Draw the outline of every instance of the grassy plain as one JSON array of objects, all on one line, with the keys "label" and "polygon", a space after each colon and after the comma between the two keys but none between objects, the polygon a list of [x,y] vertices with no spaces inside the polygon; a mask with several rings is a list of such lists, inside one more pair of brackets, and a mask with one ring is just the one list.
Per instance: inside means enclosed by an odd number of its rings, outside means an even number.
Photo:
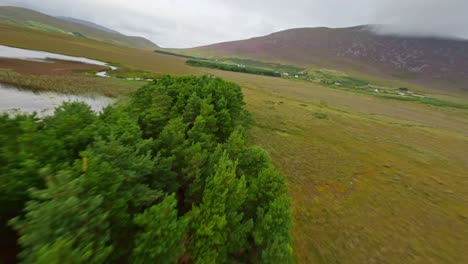
[{"label": "grassy plain", "polygon": [[[468,263],[468,227],[468,110],[387,99],[365,94],[329,88],[314,83],[185,66],[185,59],[148,51],[127,48],[94,41],[0,25],[0,44],[82,56],[155,73],[184,74],[213,74],[242,85],[248,109],[253,113],[256,123],[251,132],[251,142],[262,146],[270,152],[275,163],[288,178],[293,207],[294,228],[293,232],[295,257],[298,263]],[[438,92],[398,81],[379,80],[382,83],[397,83],[398,87],[410,86],[442,99],[467,102],[468,95],[462,93]]]}]

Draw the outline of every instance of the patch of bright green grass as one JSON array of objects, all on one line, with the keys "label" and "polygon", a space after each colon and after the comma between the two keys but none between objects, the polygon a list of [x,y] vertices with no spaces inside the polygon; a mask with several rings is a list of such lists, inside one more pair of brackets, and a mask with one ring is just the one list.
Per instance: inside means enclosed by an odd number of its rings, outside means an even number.
[{"label": "patch of bright green grass", "polygon": [[293,75],[298,74],[306,70],[303,68],[297,67],[292,65],[288,65],[276,63],[258,61],[249,59],[239,58],[221,58],[217,60],[219,61],[230,64],[240,65],[244,65],[248,67],[252,67],[265,69],[270,70],[281,73],[287,73],[291,75]]},{"label": "patch of bright green grass", "polygon": [[30,21],[30,20],[26,22],[25,26],[26,26],[32,29],[44,31],[49,32],[61,33],[65,34],[67,33],[63,30],[59,28],[49,25],[41,23],[34,21]]},{"label": "patch of bright green grass", "polygon": [[449,107],[463,109],[468,109],[468,105],[460,103],[429,97],[412,91],[408,88],[404,87],[397,88],[385,87],[380,85],[376,85],[366,80],[352,77],[340,72],[328,70],[315,70],[297,78],[291,77],[290,79],[304,80],[317,83],[327,87],[337,89],[367,94],[383,98],[411,102],[415,102],[440,107]]},{"label": "patch of bright green grass", "polygon": [[427,97],[423,98],[412,97],[404,96],[406,97],[398,96],[380,96],[387,99],[388,99],[404,101],[417,102],[424,104],[436,106],[441,107],[449,107],[463,109],[468,109],[468,105],[460,103],[443,100],[442,100],[435,98],[431,98]]},{"label": "patch of bright green grass", "polygon": [[245,73],[259,75],[275,77],[281,77],[281,73],[269,70],[242,65],[230,64],[222,62],[211,61],[205,60],[195,60],[191,59],[186,61],[186,64],[191,66],[198,67],[202,67],[221,70],[226,71]]},{"label": "patch of bright green grass", "polygon": [[310,74],[311,75],[312,75],[314,79],[318,79],[322,83],[328,85],[334,85],[346,87],[359,87],[364,86],[369,84],[369,82],[368,81],[355,78],[342,74],[340,74],[334,71],[317,70]]},{"label": "patch of bright green grass", "polygon": [[178,53],[162,50],[155,50],[155,52],[163,54],[168,55],[190,59],[207,61],[215,63],[221,63],[225,64],[238,66],[242,67],[257,68],[271,71],[282,74],[285,73],[292,75],[301,74],[307,70],[293,65],[289,65],[278,63],[259,61],[250,59],[242,58],[207,58],[197,57]]}]

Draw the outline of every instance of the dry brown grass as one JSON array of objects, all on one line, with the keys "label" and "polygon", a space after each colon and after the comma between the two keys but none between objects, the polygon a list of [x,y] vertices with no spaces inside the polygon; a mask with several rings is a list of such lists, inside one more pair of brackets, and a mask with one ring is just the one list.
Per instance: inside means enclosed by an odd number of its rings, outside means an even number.
[{"label": "dry brown grass", "polygon": [[[466,205],[468,196],[466,191],[468,164],[468,152],[467,124],[460,125],[460,134],[448,128],[441,128],[427,123],[432,117],[416,122],[353,111],[345,111],[330,100],[319,102],[307,102],[263,94],[254,89],[244,89],[249,109],[255,113],[257,125],[251,132],[252,142],[261,145],[271,153],[275,162],[288,177],[291,196],[293,200],[294,232],[294,249],[299,263],[461,263],[467,261],[464,250],[468,245],[466,238],[468,213]],[[429,114],[438,110],[428,108],[419,110]],[[315,113],[323,113],[327,118],[318,118]],[[368,104],[362,107],[374,107]]]},{"label": "dry brown grass", "polygon": [[116,97],[127,94],[132,91],[133,91],[145,84],[147,82],[132,81],[128,81],[116,79],[96,77],[92,75],[77,75],[73,74],[65,75],[41,75],[21,74],[8,70],[4,70],[0,69],[0,83],[9,84],[17,87],[31,89],[37,91],[49,91],[61,93],[78,94],[101,94],[110,97]]}]

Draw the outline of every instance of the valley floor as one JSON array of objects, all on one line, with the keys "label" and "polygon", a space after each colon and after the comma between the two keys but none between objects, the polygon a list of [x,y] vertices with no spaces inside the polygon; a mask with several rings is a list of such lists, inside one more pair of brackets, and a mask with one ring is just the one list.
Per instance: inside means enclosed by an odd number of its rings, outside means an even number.
[{"label": "valley floor", "polygon": [[[294,212],[294,247],[298,263],[461,263],[467,261],[464,251],[468,245],[466,238],[468,219],[467,201],[468,141],[465,133],[454,132],[459,129],[442,128],[431,125],[431,121],[442,126],[459,126],[466,129],[466,113],[451,119],[448,111],[445,120],[439,109],[421,109],[417,112],[412,112],[401,105],[393,106],[414,114],[406,118],[372,113],[369,107],[382,108],[378,101],[374,105],[362,103],[363,110],[346,110],[330,100],[314,101],[314,92],[300,100],[288,97],[267,95],[254,89],[244,89],[249,109],[256,114],[257,125],[252,132],[252,141],[270,151],[276,163],[288,177]],[[392,112],[392,106],[388,105],[388,111]],[[359,98],[348,98],[359,102]],[[442,115],[438,119],[432,115]],[[365,101],[374,99],[360,98]]]},{"label": "valley floor", "polygon": [[[189,67],[184,64],[184,59],[147,51],[125,48],[102,43],[0,25],[1,44],[88,57],[157,73],[182,74],[212,74],[240,84],[243,88],[247,108],[253,113],[256,123],[251,132],[251,143],[260,145],[270,152],[275,163],[289,179],[289,192],[293,202],[294,236],[294,253],[298,263],[468,263],[468,229],[468,110],[426,105],[410,102],[397,101],[323,87],[310,83],[275,78]],[[464,95],[463,101],[467,101],[468,95]]]}]

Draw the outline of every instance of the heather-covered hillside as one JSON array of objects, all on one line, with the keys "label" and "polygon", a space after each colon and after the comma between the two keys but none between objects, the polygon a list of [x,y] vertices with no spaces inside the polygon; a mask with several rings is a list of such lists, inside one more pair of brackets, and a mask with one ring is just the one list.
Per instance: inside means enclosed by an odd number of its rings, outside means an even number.
[{"label": "heather-covered hillside", "polygon": [[410,37],[381,35],[374,33],[371,26],[362,26],[358,27],[334,29],[328,28],[308,28],[292,29],[271,34],[266,36],[243,40],[216,44],[185,50],[194,54],[216,56],[239,56],[265,60],[278,61],[306,65],[315,65],[323,67],[333,67],[373,71],[406,79],[423,80],[442,80],[455,84],[465,83],[468,78],[468,41],[452,39]]}]

